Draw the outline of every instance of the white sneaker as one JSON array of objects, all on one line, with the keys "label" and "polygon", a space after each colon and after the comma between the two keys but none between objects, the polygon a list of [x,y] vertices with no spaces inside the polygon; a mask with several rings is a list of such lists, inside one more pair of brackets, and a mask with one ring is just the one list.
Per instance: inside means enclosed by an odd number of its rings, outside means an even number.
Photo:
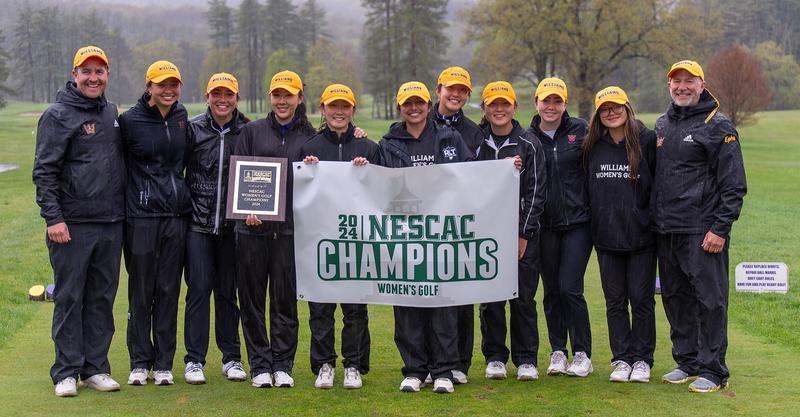
[{"label": "white sneaker", "polygon": [[154,384],[157,385],[173,385],[174,381],[172,373],[170,370],[156,370],[153,372]]},{"label": "white sneaker", "polygon": [[184,374],[186,382],[193,385],[205,384],[206,381],[203,370],[203,364],[196,362],[188,362],[185,366],[185,372]]},{"label": "white sneaker", "polygon": [[71,377],[67,377],[58,382],[55,386],[55,395],[59,397],[72,397],[77,396],[77,387],[75,378]]},{"label": "white sneaker", "polygon": [[81,381],[81,386],[90,388],[98,391],[105,392],[111,392],[120,390],[120,385],[115,380],[111,378],[109,374],[96,374],[86,379]]},{"label": "white sneaker", "polygon": [[571,376],[584,377],[588,376],[589,374],[593,372],[593,369],[591,361],[588,357],[585,352],[576,352],[573,358],[572,364],[568,367],[567,374]]},{"label": "white sneaker", "polygon": [[407,377],[400,383],[400,391],[405,392],[419,392],[422,383],[419,378],[411,377]]},{"label": "white sneaker", "polygon": [[609,381],[614,382],[627,382],[629,381],[632,369],[628,363],[624,361],[618,360],[611,363],[614,368],[612,372],[609,377]]},{"label": "white sneaker", "polygon": [[517,380],[522,381],[529,381],[536,380],[540,377],[536,366],[532,364],[527,363],[525,364],[521,364],[517,369]]},{"label": "white sneaker", "polygon": [[294,381],[291,375],[284,371],[278,371],[273,374],[274,384],[276,387],[287,388],[292,388],[294,385]]},{"label": "white sneaker", "polygon": [[456,384],[467,384],[468,380],[467,375],[463,372],[459,370],[453,370],[451,371],[452,377],[452,381]]},{"label": "white sneaker", "polygon": [[223,365],[222,369],[222,373],[228,380],[233,381],[245,381],[247,377],[246,373],[241,362],[237,361],[229,361]]},{"label": "white sneaker", "polygon": [[143,368],[136,368],[131,371],[129,376],[127,384],[130,385],[146,385],[148,377],[148,370]]},{"label": "white sneaker", "polygon": [[433,392],[438,393],[450,393],[454,392],[454,386],[451,380],[447,378],[437,378],[434,382],[433,388]]},{"label": "white sneaker", "polygon": [[252,378],[251,385],[257,388],[271,388],[273,385],[272,375],[268,372],[259,373],[259,374]]},{"label": "white sneaker", "polygon": [[428,373],[424,381],[421,386],[429,385],[433,383],[433,380],[430,373]]},{"label": "white sneaker", "polygon": [[629,381],[634,382],[648,383],[650,379],[650,366],[646,362],[642,361],[638,361],[633,364],[633,369],[630,375]]},{"label": "white sneaker", "polygon": [[358,389],[362,387],[362,380],[361,375],[359,370],[354,367],[349,367],[345,369],[345,374],[344,378],[343,385],[345,389]]},{"label": "white sneaker", "polygon": [[507,378],[507,371],[504,363],[497,361],[492,361],[487,364],[485,371],[485,378],[490,379],[502,380]]},{"label": "white sneaker", "polygon": [[559,375],[567,373],[567,358],[563,351],[555,351],[550,354],[550,364],[547,369],[547,375]]},{"label": "white sneaker", "polygon": [[329,389],[333,388],[334,381],[335,375],[335,370],[330,364],[326,363],[321,366],[314,384],[315,388],[320,389]]}]

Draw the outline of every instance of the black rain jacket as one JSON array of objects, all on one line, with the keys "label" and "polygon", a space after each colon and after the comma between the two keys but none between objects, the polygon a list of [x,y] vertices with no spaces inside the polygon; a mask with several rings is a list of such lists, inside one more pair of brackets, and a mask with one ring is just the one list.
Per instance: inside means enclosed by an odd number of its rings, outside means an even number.
[{"label": "black rain jacket", "polygon": [[287,176],[285,222],[279,222],[264,221],[258,226],[248,226],[242,221],[237,222],[235,228],[237,233],[252,235],[265,235],[275,238],[279,236],[293,236],[293,173],[291,167],[292,162],[302,161],[300,149],[314,133],[301,128],[297,115],[288,130],[283,133],[279,124],[275,118],[274,113],[270,112],[265,118],[252,121],[244,126],[241,132],[233,154],[236,155],[282,158],[286,158],[289,164]]},{"label": "black rain jacket", "polygon": [[520,174],[520,184],[519,195],[520,201],[519,224],[519,237],[529,240],[537,238],[540,231],[540,218],[544,210],[547,195],[546,182],[546,165],[544,149],[539,140],[530,132],[524,129],[516,120],[512,120],[513,129],[508,139],[498,147],[491,134],[491,128],[488,124],[482,129],[485,139],[478,151],[476,160],[489,160],[502,159],[519,155],[523,165]]},{"label": "black rain jacket", "polygon": [[217,126],[209,109],[205,113],[197,116],[190,120],[189,143],[190,152],[187,157],[186,182],[191,195],[192,213],[190,230],[203,233],[216,234],[232,232],[234,222],[225,220],[229,164],[230,156],[235,148],[241,130],[249,120],[239,110],[234,110],[233,119],[224,127]]},{"label": "black rain jacket", "polygon": [[630,253],[650,247],[654,244],[650,201],[655,165],[655,133],[637,121],[640,134],[639,139],[641,155],[638,165],[638,180],[634,183],[629,180],[629,165],[624,141],[616,145],[607,132],[594,145],[586,157],[587,185],[592,216],[591,227],[593,242],[597,249],[611,252]]},{"label": "black rain jacket", "polygon": [[447,120],[442,115],[438,113],[438,109],[439,103],[435,103],[430,113],[430,118],[438,124],[452,127],[459,132],[462,138],[472,152],[477,155],[477,150],[483,142],[485,137],[481,128],[473,121],[464,115],[463,111],[459,110],[452,121]]},{"label": "black rain jacket", "polygon": [[125,167],[116,105],[107,101],[104,95],[93,100],[80,94],[75,83],[70,81],[57,94],[55,103],[46,109],[38,121],[35,155],[32,174],[36,190],[36,200],[41,209],[41,215],[49,226],[59,223],[114,222],[125,219],[124,185],[125,181]]},{"label": "black rain jacket", "polygon": [[545,230],[568,230],[584,224],[590,221],[591,216],[585,184],[586,176],[582,161],[582,144],[587,132],[587,122],[582,119],[571,117],[565,110],[561,122],[552,139],[538,127],[541,120],[539,114],[533,117],[529,130],[538,138],[544,147],[547,166],[547,200],[544,212],[542,216],[542,225]]},{"label": "black rain jacket", "polygon": [[171,108],[167,115],[163,118],[157,107],[148,105],[149,94],[145,93],[134,106],[120,116],[127,168],[126,200],[128,217],[157,217],[178,216],[191,213],[190,194],[184,180],[185,156],[188,151],[188,119],[187,112],[183,105],[177,102]]},{"label": "black rain jacket", "polygon": [[405,122],[396,122],[391,125],[389,131],[384,135],[379,144],[382,166],[393,168],[413,167],[406,142],[412,140],[434,140],[436,153],[433,160],[435,164],[462,162],[474,160],[474,155],[457,131],[451,127],[441,126],[429,120],[419,139],[415,138],[407,132]]},{"label": "black rain jacket", "polygon": [[303,145],[300,152],[301,158],[312,155],[317,157],[322,161],[351,161],[356,157],[365,157],[370,163],[377,164],[380,162],[380,152],[377,144],[371,140],[366,138],[356,139],[353,134],[355,129],[351,124],[348,129],[344,134],[340,136],[330,129],[326,128],[314,136]]},{"label": "black rain jacket", "polygon": [[702,234],[711,231],[715,234],[724,237],[729,234],[734,221],[738,219],[747,189],[743,160],[737,131],[728,118],[717,112],[720,103],[705,89],[697,105],[689,107],[680,107],[671,103],[666,113],[657,120],[655,128],[657,137],[656,158],[657,162],[652,206],[654,213],[655,225],[657,233]]}]

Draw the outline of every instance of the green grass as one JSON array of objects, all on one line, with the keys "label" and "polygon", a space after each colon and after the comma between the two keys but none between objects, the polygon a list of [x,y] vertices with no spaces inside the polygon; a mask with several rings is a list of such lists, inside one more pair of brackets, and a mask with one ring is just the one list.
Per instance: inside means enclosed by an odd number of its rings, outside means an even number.
[{"label": "green grass", "polygon": [[[183,333],[179,329],[175,387],[124,387],[120,393],[104,394],[83,390],[75,399],[54,398],[48,374],[53,355],[50,327],[52,304],[27,302],[26,291],[33,284],[51,282],[51,272],[44,243],[44,224],[38,213],[30,174],[37,118],[19,114],[42,111],[43,105],[15,103],[0,111],[0,163],[16,163],[21,169],[0,174],[0,388],[0,416],[69,414],[126,416],[153,415],[361,415],[390,416],[446,415],[669,416],[694,414],[780,416],[797,415],[796,404],[800,388],[800,299],[791,284],[789,295],[730,294],[729,362],[732,388],[716,395],[689,395],[685,386],[614,384],[607,382],[609,353],[603,301],[595,259],[591,259],[586,278],[586,294],[592,319],[595,373],[585,380],[545,376],[533,383],[483,380],[479,330],[476,326],[476,345],[470,385],[458,387],[454,396],[439,396],[426,391],[415,395],[398,393],[401,362],[393,342],[391,308],[383,306],[370,306],[372,341],[372,368],[361,391],[341,390],[341,366],[334,391],[314,391],[308,360],[307,304],[301,303],[300,343],[295,365],[296,389],[255,390],[247,384],[225,382],[219,373],[220,356],[211,342],[207,371],[209,383],[203,386],[187,386],[182,379]],[[795,135],[800,111],[764,113],[757,125],[740,130],[750,188],[741,219],[734,225],[731,250],[731,269],[741,261],[781,261],[789,264],[790,273],[798,268],[798,216],[797,184],[800,177],[800,142]],[[110,357],[115,377],[124,382],[129,368],[125,344],[127,283],[124,267],[115,308],[116,329]],[[655,378],[672,368],[667,322],[657,298],[658,342],[653,373]],[[376,140],[386,131],[389,121],[371,120],[359,114],[356,121]],[[546,332],[540,306],[540,364],[546,364]],[[518,119],[527,126],[531,105],[522,106]],[[190,115],[202,111],[202,105],[191,105]],[[656,115],[642,115],[642,119],[651,125]]]}]

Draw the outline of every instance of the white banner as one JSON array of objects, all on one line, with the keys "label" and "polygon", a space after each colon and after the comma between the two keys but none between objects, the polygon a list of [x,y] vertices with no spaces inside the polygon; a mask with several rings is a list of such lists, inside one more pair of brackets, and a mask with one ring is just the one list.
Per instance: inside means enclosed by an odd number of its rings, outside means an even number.
[{"label": "white banner", "polygon": [[450,306],[505,300],[517,297],[517,256],[518,250],[519,174],[510,159],[392,169],[373,165],[355,166],[348,162],[322,162],[312,165],[294,163],[294,225],[298,299],[326,303],[361,303],[427,307]]}]

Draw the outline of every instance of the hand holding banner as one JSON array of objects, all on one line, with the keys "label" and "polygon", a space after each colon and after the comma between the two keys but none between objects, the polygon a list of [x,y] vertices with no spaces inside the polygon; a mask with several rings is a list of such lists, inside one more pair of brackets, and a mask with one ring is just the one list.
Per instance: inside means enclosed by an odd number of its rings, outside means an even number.
[{"label": "hand holding banner", "polygon": [[323,162],[311,165],[294,163],[294,222],[298,299],[330,303],[367,303],[425,307],[436,307],[506,300],[517,297],[517,259],[519,196],[519,174],[511,159],[394,169],[371,165],[361,167],[339,162]]}]

